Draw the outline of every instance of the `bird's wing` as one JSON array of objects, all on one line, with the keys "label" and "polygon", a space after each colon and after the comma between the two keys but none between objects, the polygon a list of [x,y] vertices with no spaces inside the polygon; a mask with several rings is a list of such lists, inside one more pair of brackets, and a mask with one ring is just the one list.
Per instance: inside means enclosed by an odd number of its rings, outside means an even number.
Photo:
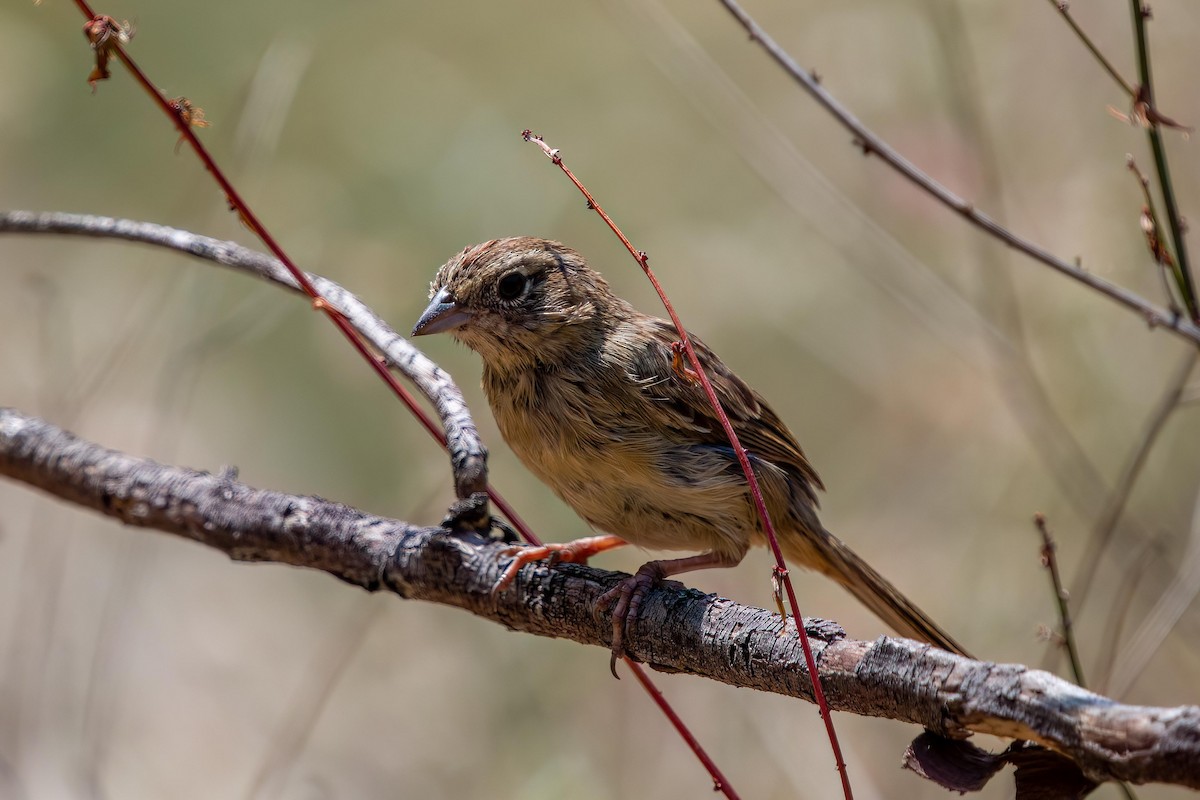
[{"label": "bird's wing", "polygon": [[[632,358],[630,376],[640,384],[644,395],[657,401],[654,405],[662,411],[662,423],[678,430],[681,440],[695,439],[698,445],[728,449],[728,439],[685,355],[671,348],[678,338],[674,325],[664,320],[647,318],[649,324],[635,326],[643,332]],[[767,462],[783,470],[802,486],[810,501],[816,503],[815,490],[824,487],[792,433],[762,397],[726,366],[714,352],[698,338],[690,336],[693,346],[742,445],[755,458]]]}]

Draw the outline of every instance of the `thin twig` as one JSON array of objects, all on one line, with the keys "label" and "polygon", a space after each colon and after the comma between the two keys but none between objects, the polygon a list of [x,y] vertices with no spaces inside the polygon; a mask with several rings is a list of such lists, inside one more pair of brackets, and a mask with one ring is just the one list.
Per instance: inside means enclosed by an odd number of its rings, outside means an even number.
[{"label": "thin twig", "polygon": [[[451,377],[410,342],[393,330],[364,303],[336,282],[315,274],[305,273],[306,280],[316,289],[328,304],[386,359],[386,363],[409,379],[434,406],[441,423],[438,440],[450,450],[458,496],[467,496],[487,485],[487,453],[461,391]],[[58,212],[0,211],[0,233],[72,235],[129,241],[163,247],[261,278],[301,294],[299,285],[278,259],[230,241],[225,241],[154,223],[92,215]]]},{"label": "thin twig", "polygon": [[1200,322],[1200,304],[1191,272],[1184,233],[1185,227],[1178,208],[1164,144],[1161,133],[1160,117],[1155,106],[1146,22],[1150,12],[1141,0],[1130,0],[1140,84],[1134,104],[1144,103],[1147,125],[1146,129],[1152,150],[1173,244],[1176,264],[1173,270],[1185,305],[1192,320]]},{"label": "thin twig", "polygon": [[1055,270],[1093,289],[1114,301],[1138,313],[1151,327],[1164,327],[1189,340],[1193,345],[1200,344],[1200,325],[1170,313],[1128,290],[1090,273],[1078,266],[1065,261],[1007,229],[919,169],[866,127],[807,71],[802,68],[733,0],[719,0],[725,7],[767,53],[827,111],[854,135],[854,143],[867,155],[876,155],[903,176],[941,203],[1006,245]]},{"label": "thin twig", "polygon": [[[186,142],[221,189],[230,205],[244,225],[252,231],[280,261],[302,291],[311,298],[313,310],[320,310],[343,335],[359,355],[436,440],[445,444],[445,435],[385,366],[371,354],[365,343],[341,313],[322,297],[304,272],[294,263],[238,192],[194,132],[195,110],[185,99],[170,100],[153,84],[124,48],[124,36],[108,38],[104,45],[106,53],[116,56],[129,71],[137,83],[167,116],[179,132],[181,141]],[[86,0],[75,0],[75,4],[88,19],[88,25],[106,29],[116,25],[112,19],[95,13]],[[485,468],[469,488],[456,482],[456,489],[463,498],[488,489]]]},{"label": "thin twig", "polygon": [[[1040,378],[1031,355],[1012,274],[996,249],[983,237],[976,237],[982,282],[977,301],[1003,335],[987,338],[994,350],[1000,391],[1025,431],[1028,440],[1080,514],[1090,518],[1099,504],[1110,497],[1104,478],[1058,410],[1044,381]],[[965,139],[975,144],[985,199],[1002,213],[1004,177],[995,157],[995,150],[979,99],[987,94],[978,80],[968,31],[957,3],[931,2],[927,4],[929,23],[942,43],[941,53],[948,54],[941,70],[949,87],[951,105],[965,130]],[[1061,653],[1062,648],[1055,647],[1053,653]]]},{"label": "thin twig", "polygon": [[647,254],[635,247],[582,183],[564,163],[558,149],[550,147],[544,140],[527,129],[521,133],[524,139],[537,145],[550,160],[559,168],[586,199],[588,208],[595,211],[631,254],[652,284],[674,325],[691,366],[737,457],[747,481],[753,502],[763,526],[766,539],[776,561],[773,577],[777,599],[779,584],[785,589],[793,617],[796,619],[807,667],[812,678],[813,690],[831,745],[846,800],[852,800],[853,793],[830,711],[822,689],[816,664],[807,636],[799,622],[802,618],[792,582],[755,473],[734,429],[693,346],[691,338],[654,273],[649,266]]},{"label": "thin twig", "polygon": [[1047,0],[1055,8],[1082,43],[1102,67],[1133,101],[1136,97],[1136,89],[1119,72],[1078,24],[1070,13],[1069,4],[1066,0]]},{"label": "thin twig", "polygon": [[1056,545],[1049,531],[1044,515],[1039,513],[1034,516],[1035,525],[1042,538],[1041,558],[1043,566],[1047,568],[1051,579],[1059,614],[1063,642],[1067,650],[1075,683],[1084,688],[1086,684],[1075,640],[1069,605],[1069,596],[1063,586],[1056,558]]},{"label": "thin twig", "polygon": [[1140,224],[1153,260],[1158,267],[1158,272],[1163,282],[1164,296],[1169,308],[1176,313],[1180,313],[1175,298],[1175,293],[1171,291],[1168,273],[1176,272],[1176,262],[1161,236],[1162,227],[1150,187],[1150,181],[1138,166],[1133,156],[1129,154],[1126,158],[1127,167],[1133,174],[1137,180],[1143,196],[1143,207]]}]

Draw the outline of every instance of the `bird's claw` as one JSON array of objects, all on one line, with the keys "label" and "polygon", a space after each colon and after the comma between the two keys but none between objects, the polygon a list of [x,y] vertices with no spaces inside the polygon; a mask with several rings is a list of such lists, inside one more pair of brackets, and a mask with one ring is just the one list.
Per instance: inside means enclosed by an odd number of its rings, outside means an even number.
[{"label": "bird's claw", "polygon": [[590,557],[627,543],[617,536],[605,534],[577,539],[563,543],[550,543],[533,546],[523,545],[514,545],[500,550],[500,556],[514,558],[491,591],[494,596],[512,584],[521,568],[526,564],[547,560],[552,565],[559,563],[587,564]]},{"label": "bird's claw", "polygon": [[551,543],[535,546],[517,544],[501,549],[499,555],[503,557],[511,557],[512,561],[506,567],[501,577],[492,588],[492,594],[495,595],[503,591],[511,585],[522,567],[527,564],[544,561],[552,566],[561,562],[565,562],[585,564],[592,553],[577,546],[575,542],[566,543]]},{"label": "bird's claw", "polygon": [[636,635],[637,624],[645,597],[654,587],[668,583],[682,589],[683,585],[673,581],[666,581],[666,575],[659,562],[645,563],[634,575],[626,577],[597,598],[594,609],[597,614],[612,607],[612,637],[610,670],[615,678],[619,678],[615,666],[618,659],[625,657],[638,660],[626,652],[624,644],[627,638]]},{"label": "bird's claw", "polygon": [[547,557],[547,546],[533,547],[518,544],[506,547],[500,550],[499,554],[501,558],[508,557],[512,558],[499,579],[492,588],[491,593],[494,596],[502,592],[512,584],[520,570],[525,564],[532,563]]}]

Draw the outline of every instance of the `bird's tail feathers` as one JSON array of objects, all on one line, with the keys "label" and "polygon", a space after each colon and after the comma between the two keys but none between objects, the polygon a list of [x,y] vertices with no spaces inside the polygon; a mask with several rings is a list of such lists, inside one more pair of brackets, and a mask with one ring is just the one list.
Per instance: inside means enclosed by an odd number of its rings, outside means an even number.
[{"label": "bird's tail feathers", "polygon": [[[865,606],[900,635],[923,641],[945,650],[969,657],[969,652],[881,575],[834,535],[820,528],[814,535],[801,537],[785,537],[781,544],[786,555],[803,565],[815,567],[840,584]],[[817,551],[815,559],[813,549]]]}]

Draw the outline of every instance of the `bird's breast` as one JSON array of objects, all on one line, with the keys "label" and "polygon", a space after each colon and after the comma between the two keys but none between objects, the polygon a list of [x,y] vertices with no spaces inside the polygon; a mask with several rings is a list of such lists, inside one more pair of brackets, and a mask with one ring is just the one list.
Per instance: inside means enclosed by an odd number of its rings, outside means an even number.
[{"label": "bird's breast", "polygon": [[636,383],[618,387],[604,380],[556,371],[531,370],[507,375],[485,370],[484,387],[499,428],[509,446],[529,469],[593,526],[649,548],[735,550],[739,545],[726,538],[743,539],[742,520],[746,512],[745,485],[727,470],[727,458],[690,444],[669,439],[640,405],[647,402]]},{"label": "bird's breast", "polygon": [[559,370],[529,370],[516,373],[502,374],[485,372],[484,387],[499,428],[507,443],[529,468],[556,490],[566,482],[614,482],[623,470],[635,469],[650,459],[650,452],[640,453],[638,424],[628,416],[628,402],[624,402],[620,391],[584,374],[564,374]]}]

